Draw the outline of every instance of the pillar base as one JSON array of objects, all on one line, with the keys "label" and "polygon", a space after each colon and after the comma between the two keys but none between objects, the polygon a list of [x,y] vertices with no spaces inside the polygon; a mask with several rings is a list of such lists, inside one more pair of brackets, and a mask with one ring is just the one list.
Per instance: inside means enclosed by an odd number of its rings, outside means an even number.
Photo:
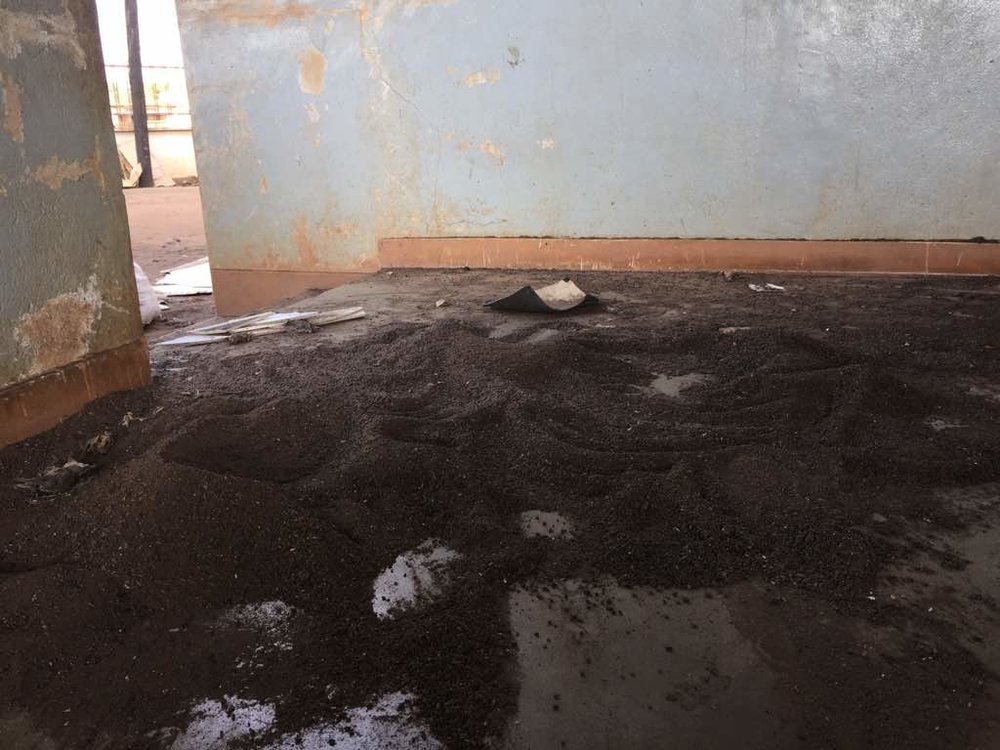
[{"label": "pillar base", "polygon": [[95,353],[85,358],[0,390],[0,447],[20,441],[53,427],[91,401],[113,392],[132,389],[148,385],[150,381],[149,359],[145,339],[141,338],[111,350]]}]

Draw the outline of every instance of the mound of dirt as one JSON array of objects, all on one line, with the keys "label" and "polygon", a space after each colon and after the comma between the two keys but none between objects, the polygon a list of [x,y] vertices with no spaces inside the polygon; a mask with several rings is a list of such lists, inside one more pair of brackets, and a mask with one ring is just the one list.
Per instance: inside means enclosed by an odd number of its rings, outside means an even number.
[{"label": "mound of dirt", "polygon": [[[915,549],[906,535],[913,526],[960,530],[966,522],[939,490],[998,480],[1000,469],[1000,405],[954,386],[963,377],[997,378],[1000,309],[964,297],[947,305],[981,318],[973,327],[910,299],[934,289],[846,279],[809,279],[810,291],[746,300],[737,288],[711,276],[580,276],[581,287],[623,289],[615,308],[613,328],[594,315],[525,319],[515,336],[497,336],[489,318],[466,316],[456,301],[442,318],[386,323],[348,344],[311,339],[290,351],[193,352],[183,380],[165,374],[148,392],[113,395],[46,435],[0,453],[0,665],[0,700],[64,748],[170,747],[193,706],[268,706],[268,721],[231,745],[258,748],[396,694],[412,695],[419,719],[446,748],[501,745],[519,701],[518,646],[509,622],[510,593],[576,581],[649,590],[716,591],[755,585],[765,603],[732,605],[737,629],[765,650],[792,711],[792,734],[802,746],[850,745],[932,747],[968,745],[990,708],[990,670],[958,642],[954,624],[870,595],[888,568],[905,565]],[[430,538],[456,550],[447,585],[419,607],[382,619],[372,608],[373,584],[397,558]],[[88,437],[106,426],[114,440],[97,471],[67,495],[35,502],[12,483],[80,449]],[[281,648],[261,642],[269,630],[239,626],[225,613],[282,604]],[[572,534],[524,534],[520,516],[531,510],[572,518]],[[658,378],[695,375],[674,397],[649,387]],[[964,429],[934,430],[927,420],[944,415]],[[145,419],[121,424],[125,411]]]}]

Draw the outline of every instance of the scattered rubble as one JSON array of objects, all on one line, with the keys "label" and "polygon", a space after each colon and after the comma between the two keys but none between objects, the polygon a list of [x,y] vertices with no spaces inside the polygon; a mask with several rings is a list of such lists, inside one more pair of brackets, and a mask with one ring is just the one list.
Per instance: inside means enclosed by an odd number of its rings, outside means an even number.
[{"label": "scattered rubble", "polygon": [[70,459],[62,465],[49,467],[39,477],[29,478],[23,478],[17,481],[15,485],[18,489],[33,491],[42,495],[56,495],[68,492],[84,477],[96,470],[96,466]]}]

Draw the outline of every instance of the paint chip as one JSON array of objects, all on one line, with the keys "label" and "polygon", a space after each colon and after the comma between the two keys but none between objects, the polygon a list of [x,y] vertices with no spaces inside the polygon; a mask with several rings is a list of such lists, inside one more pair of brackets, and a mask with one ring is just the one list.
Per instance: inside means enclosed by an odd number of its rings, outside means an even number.
[{"label": "paint chip", "polygon": [[499,69],[495,68],[491,68],[486,70],[473,72],[468,74],[462,78],[462,84],[467,87],[475,87],[483,85],[492,85],[499,81],[501,77],[501,73]]},{"label": "paint chip", "polygon": [[322,93],[324,86],[324,81],[326,62],[324,55],[315,47],[309,47],[300,58],[299,83],[301,91],[306,94],[317,95]]},{"label": "paint chip", "polygon": [[490,157],[493,162],[498,166],[503,167],[506,159],[505,155],[501,148],[490,140],[486,140],[480,144],[479,149],[482,153]]},{"label": "paint chip", "polygon": [[555,140],[550,138],[545,138],[547,139],[538,140],[537,143],[540,148],[544,150],[550,150],[554,148],[556,144]]},{"label": "paint chip", "polygon": [[15,330],[15,338],[22,352],[31,358],[31,363],[25,375],[29,376],[52,370],[82,358],[88,353],[90,339],[101,308],[101,296],[97,289],[96,277],[91,277],[88,286],[77,291],[63,294],[49,300],[36,311],[22,315]]},{"label": "paint chip", "polygon": [[93,158],[82,161],[65,162],[56,156],[52,156],[44,164],[36,169],[32,174],[34,180],[45,185],[55,191],[61,188],[65,182],[75,182],[92,172],[96,162]]}]

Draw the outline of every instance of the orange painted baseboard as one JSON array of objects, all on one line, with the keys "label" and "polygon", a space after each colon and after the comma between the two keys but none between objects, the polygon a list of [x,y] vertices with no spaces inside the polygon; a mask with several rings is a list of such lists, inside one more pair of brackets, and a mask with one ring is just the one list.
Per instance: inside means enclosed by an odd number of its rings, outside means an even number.
[{"label": "orange painted baseboard", "polygon": [[897,273],[1000,274],[1000,244],[968,242],[674,239],[477,238],[473,237],[451,238],[383,238],[379,244],[379,262],[385,267],[444,268],[462,267],[543,269],[664,271],[733,270]]},{"label": "orange painted baseboard", "polygon": [[140,338],[114,349],[93,354],[83,359],[0,390],[0,447],[20,441],[53,427],[91,401],[113,392],[132,389],[148,385],[150,381],[149,359],[145,339]]},{"label": "orange painted baseboard", "polygon": [[218,314],[222,316],[242,315],[264,309],[314,290],[326,290],[355,280],[369,274],[361,272],[307,272],[212,268],[214,302]]}]

